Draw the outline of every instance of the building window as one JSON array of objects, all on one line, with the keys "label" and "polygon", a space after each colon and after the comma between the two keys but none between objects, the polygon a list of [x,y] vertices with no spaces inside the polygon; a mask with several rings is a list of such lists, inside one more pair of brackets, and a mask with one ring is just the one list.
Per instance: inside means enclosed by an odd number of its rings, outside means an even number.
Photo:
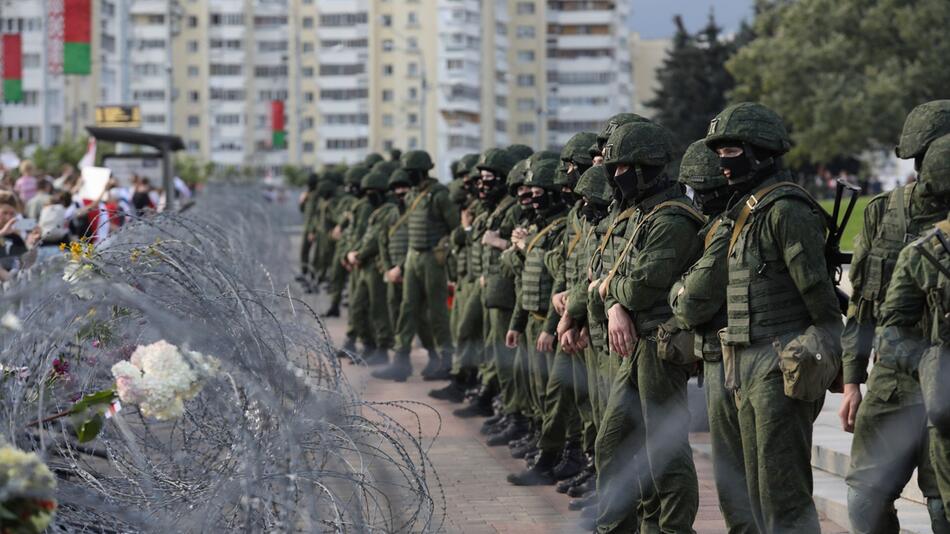
[{"label": "building window", "polygon": [[410,11],[407,15],[407,24],[409,27],[413,27],[418,26],[418,20],[417,13],[413,11]]},{"label": "building window", "polygon": [[303,20],[303,28],[305,28],[309,29],[314,27],[314,19],[311,17],[304,17]]},{"label": "building window", "polygon": [[495,124],[495,130],[499,132],[503,132],[507,131],[507,125],[506,121],[500,119],[496,119]]},{"label": "building window", "polygon": [[418,76],[418,64],[414,62],[410,62],[408,65],[408,75],[414,77],[414,76]]},{"label": "building window", "polygon": [[196,28],[198,25],[198,17],[194,16],[189,16],[188,19],[188,27],[192,28]]},{"label": "building window", "polygon": [[197,115],[190,115],[188,118],[188,126],[192,127],[196,127],[200,125],[200,117]]},{"label": "building window", "polygon": [[388,89],[382,91],[382,101],[387,102],[389,102],[393,100],[393,91]]},{"label": "building window", "polygon": [[383,114],[382,117],[382,122],[383,126],[390,127],[394,126],[394,120],[393,115],[389,114]]},{"label": "building window", "polygon": [[304,93],[304,101],[307,103],[311,103],[313,102],[315,98],[315,94],[312,92],[310,92],[309,91]]},{"label": "building window", "polygon": [[517,54],[518,61],[524,63],[529,63],[534,62],[535,58],[535,53],[531,50],[520,50]]},{"label": "building window", "polygon": [[218,64],[212,63],[210,66],[210,74],[213,76],[241,76],[243,71],[243,64]]},{"label": "building window", "polygon": [[194,40],[192,40],[187,43],[187,51],[193,53],[198,51],[199,47],[198,41]]},{"label": "building window", "polygon": [[517,109],[520,111],[533,111],[535,108],[535,100],[532,98],[519,98],[517,101]]},{"label": "building window", "polygon": [[418,115],[415,113],[409,113],[407,117],[408,120],[408,124],[413,126],[418,124]]},{"label": "building window", "polygon": [[409,37],[406,39],[407,47],[409,50],[413,50],[417,49],[418,45],[418,42],[417,38],[413,37]]},{"label": "building window", "polygon": [[535,133],[535,124],[528,122],[523,122],[518,124],[517,130],[519,135],[530,135]]},{"label": "building window", "polygon": [[384,76],[392,76],[394,71],[393,65],[389,64],[385,65],[384,64],[382,70]]},{"label": "building window", "polygon": [[383,27],[391,27],[392,25],[392,16],[388,14],[385,14],[381,16],[381,22]]},{"label": "building window", "polygon": [[409,149],[417,149],[418,147],[418,141],[416,137],[410,137],[409,140],[408,145]]},{"label": "building window", "polygon": [[418,97],[418,89],[414,87],[410,87],[408,91],[408,95],[409,99],[414,100]]},{"label": "building window", "polygon": [[516,32],[516,36],[519,38],[533,38],[535,35],[535,26],[518,26]]},{"label": "building window", "polygon": [[308,78],[312,78],[314,75],[314,69],[311,67],[303,67],[302,69],[302,73],[303,77]]},{"label": "building window", "polygon": [[215,115],[215,124],[220,126],[231,125],[241,125],[241,116],[238,114],[225,114],[221,115]]},{"label": "building window", "polygon": [[464,67],[464,61],[457,59],[451,59],[446,61],[447,70],[462,70]]},{"label": "building window", "polygon": [[189,151],[196,152],[200,151],[200,142],[195,140],[189,140],[188,143],[188,149]]},{"label": "building window", "polygon": [[393,50],[394,48],[394,44],[392,40],[391,39],[387,39],[382,41],[382,47],[383,51],[387,51],[388,52]]},{"label": "building window", "polygon": [[500,108],[507,108],[507,97],[503,95],[496,95],[496,106]]},{"label": "building window", "polygon": [[314,152],[315,148],[315,146],[313,142],[305,142],[303,145],[303,151],[306,153],[310,153]]},{"label": "building window", "polygon": [[535,6],[533,2],[518,2],[516,8],[517,14],[522,15],[527,15],[535,13]]},{"label": "building window", "polygon": [[314,126],[314,119],[311,117],[305,117],[301,122],[301,128],[304,130],[308,130],[313,128]]},{"label": "building window", "polygon": [[200,93],[197,91],[189,91],[188,96],[189,101],[194,103],[195,102],[199,102],[200,100]]},{"label": "building window", "polygon": [[188,76],[193,77],[199,76],[200,70],[199,72],[199,67],[195,66],[189,66],[188,69]]},{"label": "building window", "polygon": [[521,87],[533,87],[535,84],[535,76],[532,74],[519,74],[517,77],[517,85]]},{"label": "building window", "polygon": [[303,52],[313,52],[314,48],[314,43],[312,42],[305,42],[302,44],[302,48]]}]

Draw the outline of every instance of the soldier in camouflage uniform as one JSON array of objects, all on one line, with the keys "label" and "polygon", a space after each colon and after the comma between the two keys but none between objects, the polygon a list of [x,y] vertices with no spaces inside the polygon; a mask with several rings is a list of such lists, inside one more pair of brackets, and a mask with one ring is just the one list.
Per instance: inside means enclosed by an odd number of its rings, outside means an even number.
[{"label": "soldier in camouflage uniform", "polygon": [[333,272],[333,260],[335,253],[335,241],[331,239],[330,233],[336,225],[336,214],[334,208],[334,202],[340,193],[338,179],[341,183],[343,178],[336,173],[325,173],[319,181],[315,192],[318,199],[311,220],[310,229],[313,236],[313,249],[311,253],[311,266],[310,271],[315,279],[314,286],[329,280]]},{"label": "soldier in camouflage uniform", "polygon": [[950,219],[945,217],[950,204],[950,134],[933,140],[922,159],[918,180],[920,192],[926,197],[942,204],[945,216],[935,227],[900,252],[885,299],[880,309],[876,343],[878,365],[885,365],[911,377],[919,378],[928,424],[930,459],[942,502],[927,499],[934,533],[948,532],[947,524],[950,508],[950,405],[947,387],[950,370],[950,290]]},{"label": "soldier in camouflage uniform", "polygon": [[407,200],[408,208],[404,215],[409,231],[409,251],[401,271],[404,280],[402,306],[396,329],[396,343],[394,349],[394,360],[390,366],[374,372],[373,377],[405,381],[411,373],[410,353],[412,341],[419,328],[419,323],[429,320],[441,353],[430,360],[426,371],[435,373],[451,367],[453,348],[448,318],[446,265],[449,233],[459,224],[459,209],[450,201],[448,189],[427,174],[434,166],[428,153],[419,150],[406,152],[400,161],[413,186]]},{"label": "soldier in camouflage uniform", "polygon": [[[528,169],[520,195],[528,216],[521,227],[517,228],[512,237],[513,246],[507,253],[513,270],[521,270],[520,290],[506,337],[508,347],[519,346],[515,361],[522,360],[521,367],[528,370],[522,391],[529,394],[532,417],[539,423],[544,410],[544,397],[555,352],[555,336],[558,317],[550,302],[554,281],[544,262],[547,252],[556,248],[565,229],[566,207],[561,201],[554,181],[558,164],[554,159],[542,161]],[[508,481],[518,485],[530,485],[554,482],[552,471],[557,462],[561,447],[540,450],[540,456],[530,469],[522,473],[508,476]],[[524,343],[519,343],[519,337],[524,337]]]},{"label": "soldier in camouflage uniform", "polygon": [[733,392],[725,388],[721,346],[718,331],[726,326],[727,250],[733,222],[723,214],[732,193],[720,168],[718,155],[706,146],[703,139],[690,145],[683,156],[680,167],[680,181],[693,189],[695,202],[710,220],[698,233],[704,244],[704,254],[673,287],[668,296],[678,327],[695,332],[693,343],[695,357],[703,361],[704,382],[714,474],[721,511],[729,532],[735,534],[758,532],[752,513],[745,474],[738,413]]},{"label": "soldier in camouflage uniform", "polygon": [[[539,450],[559,453],[561,460],[549,473],[554,479],[562,480],[575,476],[583,469],[587,462],[583,455],[583,423],[577,410],[575,395],[575,365],[583,368],[583,361],[568,354],[558,348],[553,359],[543,398],[541,429],[537,446]],[[560,154],[561,163],[555,176],[554,185],[558,190],[559,200],[569,209],[560,242],[545,255],[545,265],[553,278],[551,307],[559,320],[564,310],[564,298],[566,294],[566,262],[574,260],[575,249],[583,237],[583,231],[580,210],[582,203],[576,201],[574,188],[580,175],[593,164],[586,152],[590,144],[596,141],[596,133],[580,133],[570,139]],[[583,381],[583,390],[586,390],[586,374],[581,373],[579,379]],[[534,480],[545,480],[545,473],[538,472]],[[591,447],[593,438],[589,439]]]},{"label": "soldier in camouflage uniform", "polygon": [[308,178],[307,189],[302,195],[298,205],[303,217],[304,225],[300,253],[300,266],[301,272],[296,279],[305,286],[306,292],[311,292],[314,284],[311,261],[311,254],[314,249],[313,245],[316,236],[313,226],[316,219],[315,214],[320,198],[316,191],[319,184],[319,178],[317,174],[311,173]]},{"label": "soldier in camouflage uniform", "polygon": [[[665,532],[690,532],[698,507],[698,484],[687,435],[689,415],[686,396],[686,383],[695,367],[691,354],[685,357],[670,346],[660,346],[662,326],[673,315],[666,298],[674,281],[698,258],[701,246],[697,233],[705,220],[684,194],[682,186],[669,179],[665,169],[672,162],[672,134],[654,123],[631,122],[618,127],[610,136],[604,148],[605,167],[624,206],[634,209],[626,226],[625,246],[598,289],[608,315],[608,338],[610,350],[624,358],[613,383],[600,436],[615,435],[615,439],[645,442],[649,471],[659,503],[658,527]],[[601,494],[602,502],[616,502],[619,477],[611,477],[610,484]],[[626,414],[630,406],[626,400],[638,395],[642,414],[642,424]],[[636,518],[633,507],[624,522],[635,526]],[[612,531],[613,525],[600,522],[598,529]],[[627,479],[628,484],[635,485],[638,481]]]},{"label": "soldier in camouflage uniform", "polygon": [[[409,178],[404,170],[398,169],[391,173],[388,184],[391,195],[391,201],[383,206],[384,212],[379,215],[379,225],[383,229],[376,234],[379,244],[380,263],[383,270],[382,277],[386,286],[386,298],[390,321],[394,328],[397,323],[402,304],[403,284],[401,269],[409,250],[409,240],[408,225],[402,217],[407,208],[405,200],[411,188]],[[422,345],[432,357],[436,357],[436,345],[428,321],[421,321],[416,332]]]},{"label": "soldier in camouflage uniform", "polygon": [[[382,267],[379,254],[379,232],[388,231],[388,227],[382,226],[389,211],[386,200],[389,176],[394,169],[385,162],[380,162],[361,180],[361,189],[365,195],[356,203],[354,223],[352,227],[354,235],[352,250],[347,254],[347,262],[352,268],[351,275],[356,281],[357,290],[354,295],[361,298],[366,297],[366,313],[371,331],[371,339],[364,342],[364,357],[367,364],[376,365],[388,362],[388,350],[392,347],[393,339],[392,326],[387,307],[386,287],[382,277]],[[354,302],[350,309],[364,309],[364,306],[357,307]]]},{"label": "soldier in camouflage uniform", "polygon": [[[900,250],[911,240],[945,217],[946,201],[927,195],[916,181],[874,197],[864,211],[864,226],[857,240],[849,274],[853,289],[845,328],[842,338],[845,394],[840,413],[844,429],[855,433],[851,451],[851,465],[846,480],[849,486],[849,515],[854,533],[896,533],[901,529],[894,504],[916,468],[918,472],[917,481],[923,495],[928,499],[934,532],[949,532],[950,527],[943,518],[935,475],[929,460],[925,412],[917,380],[910,373],[903,373],[880,361],[875,364],[869,378],[867,371],[877,314],[885,296]],[[931,142],[942,135],[950,132],[950,100],[939,100],[917,106],[907,117],[896,153],[900,158],[913,159],[918,170]],[[860,384],[868,381],[867,397],[862,399]]]},{"label": "soldier in camouflage uniform", "polygon": [[[334,264],[340,266],[345,276],[349,307],[346,336],[340,356],[356,353],[356,341],[360,340],[373,346],[371,328],[369,318],[369,298],[365,291],[365,286],[359,286],[357,276],[350,276],[354,266],[347,261],[347,254],[355,245],[357,237],[362,235],[365,230],[365,223],[373,209],[363,200],[363,194],[360,188],[361,181],[371,170],[364,165],[354,165],[346,171],[345,182],[348,195],[339,198],[337,224],[330,237],[336,240],[334,259]],[[338,274],[334,271],[334,280],[331,285],[336,281]],[[357,210],[357,206],[362,206],[361,210]]]},{"label": "soldier in camouflage uniform", "polygon": [[359,189],[359,182],[371,166],[357,164],[354,177],[347,181],[347,176],[353,168],[349,168],[342,172],[330,171],[323,174],[339,185],[328,208],[331,214],[333,225],[329,233],[329,239],[333,242],[332,253],[330,257],[329,288],[331,295],[331,306],[325,314],[328,317],[339,317],[344,291],[347,287],[348,274],[343,264],[343,257],[347,251],[338,245],[345,229],[349,222],[352,209],[358,199]]},{"label": "soldier in camouflage uniform", "polygon": [[[597,247],[606,229],[605,221],[613,196],[604,167],[600,165],[587,169],[578,180],[575,191],[581,198],[580,216],[581,226],[581,237],[565,260],[565,283],[564,310],[558,325],[559,349],[574,357],[574,400],[577,412],[584,425],[585,451],[590,452],[589,465],[577,476],[559,485],[557,490],[566,492],[572,496],[581,496],[591,491],[595,486],[593,455],[594,443],[601,416],[598,397],[601,388],[598,382],[601,378],[601,361],[596,352],[589,344],[589,330],[587,324],[587,289],[590,282],[587,273],[589,259]],[[572,503],[575,507],[582,507],[587,501]]]},{"label": "soldier in camouflage uniform", "polygon": [[840,373],[841,312],[824,252],[827,223],[824,212],[805,191],[790,181],[790,175],[781,168],[781,157],[791,145],[782,120],[768,108],[754,103],[739,103],[726,109],[711,121],[705,143],[719,154],[722,169],[738,200],[729,213],[734,222],[728,249],[727,326],[721,334],[726,387],[735,392],[750,500],[756,524],[761,532],[819,533],[819,522],[812,496],[811,450],[813,423],[823,404],[825,393]]}]

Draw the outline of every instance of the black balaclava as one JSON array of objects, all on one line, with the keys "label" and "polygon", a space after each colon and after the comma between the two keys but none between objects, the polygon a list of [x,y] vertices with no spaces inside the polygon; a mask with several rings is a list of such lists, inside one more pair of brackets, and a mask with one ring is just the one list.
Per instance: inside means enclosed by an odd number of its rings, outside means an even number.
[{"label": "black balaclava", "polygon": [[[614,194],[617,200],[629,204],[634,203],[659,191],[667,185],[667,180],[660,179],[665,167],[648,165],[630,165],[627,171],[620,175],[611,177],[614,188]],[[644,187],[644,183],[653,185]]]},{"label": "black balaclava", "polygon": [[419,185],[428,176],[428,172],[423,170],[415,169],[406,170],[406,173],[412,186],[414,187]]},{"label": "black balaclava", "polygon": [[533,205],[533,195],[530,189],[526,191],[518,194],[518,201],[522,209],[523,216],[527,219],[531,220],[537,215]]},{"label": "black balaclava", "polygon": [[590,224],[595,225],[599,224],[607,215],[609,210],[608,206],[604,204],[591,203],[590,201],[585,200],[581,212],[584,217]]},{"label": "black balaclava", "polygon": [[701,191],[694,191],[694,202],[704,214],[710,216],[719,214],[725,211],[728,206],[729,201],[733,193],[732,188],[728,186],[723,186],[711,190]]},{"label": "black balaclava", "polygon": [[486,181],[483,179],[478,180],[478,196],[489,204],[493,206],[498,204],[507,192],[507,187],[504,181],[496,175],[493,180]]},{"label": "black balaclava", "polygon": [[375,208],[381,206],[385,201],[385,193],[377,189],[371,189],[366,191],[366,197],[371,205]]},{"label": "black balaclava", "polygon": [[352,195],[358,198],[362,198],[363,192],[358,184],[348,184],[347,187],[347,191]]},{"label": "black balaclava", "polygon": [[[731,175],[728,179],[729,184],[732,189],[740,193],[748,193],[765,178],[775,173],[778,169],[778,161],[777,156],[769,151],[759,149],[747,143],[743,143],[740,145],[743,150],[742,154],[734,157],[720,157],[720,168],[729,170]],[[737,146],[735,145],[722,145],[726,146]]]}]

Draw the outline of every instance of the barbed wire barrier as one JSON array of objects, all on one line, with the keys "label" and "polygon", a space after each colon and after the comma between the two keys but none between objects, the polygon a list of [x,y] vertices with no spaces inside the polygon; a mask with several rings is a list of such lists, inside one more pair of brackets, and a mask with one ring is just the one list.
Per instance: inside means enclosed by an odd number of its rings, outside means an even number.
[{"label": "barbed wire barrier", "polygon": [[444,498],[420,429],[403,427],[388,412],[421,409],[425,406],[363,402],[345,379],[326,331],[311,307],[293,296],[286,226],[293,216],[289,207],[265,203],[254,187],[214,189],[188,211],[132,221],[99,246],[77,244],[62,251],[62,257],[35,267],[0,297],[0,396],[0,524],[22,527],[22,532],[41,531],[50,512],[50,485],[28,483],[17,459],[5,464],[3,450],[34,452],[55,476],[52,531],[85,532],[415,532],[440,530],[444,516]]}]

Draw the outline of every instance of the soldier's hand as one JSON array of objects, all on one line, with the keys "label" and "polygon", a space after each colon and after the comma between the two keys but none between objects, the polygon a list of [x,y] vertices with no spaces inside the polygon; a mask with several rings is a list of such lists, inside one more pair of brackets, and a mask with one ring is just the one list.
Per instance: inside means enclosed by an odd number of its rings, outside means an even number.
[{"label": "soldier's hand", "polygon": [[505,343],[507,347],[512,349],[517,348],[520,336],[519,332],[513,330],[509,330],[506,334]]},{"label": "soldier's hand", "polygon": [[608,337],[610,350],[618,354],[623,357],[628,357],[632,355],[636,340],[636,334],[633,322],[626,310],[619,303],[613,305],[608,311]]},{"label": "soldier's hand", "polygon": [[472,215],[468,209],[463,209],[460,214],[460,221],[463,228],[467,228],[471,227],[473,220]]},{"label": "soldier's hand", "polygon": [[354,266],[358,267],[360,264],[358,251],[351,251],[347,253],[346,259],[348,263]]},{"label": "soldier's hand", "polygon": [[338,241],[341,239],[342,235],[342,228],[338,225],[336,226],[335,226],[331,232],[330,236],[333,241]]},{"label": "soldier's hand", "polygon": [[316,238],[316,234],[314,233],[308,233],[307,238],[308,242],[314,242]]},{"label": "soldier's hand", "polygon": [[609,284],[607,278],[598,286],[598,293],[602,300],[606,300],[607,293],[609,288]]},{"label": "soldier's hand", "polygon": [[554,351],[555,336],[546,332],[543,332],[539,334],[536,344],[536,349],[540,352],[549,353]]},{"label": "soldier's hand", "polygon": [[558,340],[561,350],[568,354],[574,354],[576,350],[575,345],[578,332],[574,329],[570,329],[559,333]]},{"label": "soldier's hand", "polygon": [[396,284],[402,282],[402,274],[400,266],[396,266],[386,271],[385,276],[386,280],[390,283]]},{"label": "soldier's hand", "polygon": [[557,293],[552,296],[552,304],[556,312],[560,315],[564,315],[566,308],[566,303],[567,291],[564,291]]},{"label": "soldier's hand", "polygon": [[479,278],[479,284],[481,288],[485,288],[486,286],[486,280],[484,275],[481,275]]},{"label": "soldier's hand", "polygon": [[841,421],[843,430],[850,433],[853,433],[858,409],[862,401],[862,396],[859,384],[844,384],[844,390],[843,401],[839,410],[838,414]]},{"label": "soldier's hand", "polygon": [[582,351],[589,346],[590,339],[589,330],[587,326],[583,326],[578,333],[577,338],[575,342],[575,351]]},{"label": "soldier's hand", "polygon": [[563,314],[560,319],[557,326],[557,337],[559,338],[566,332],[572,329],[573,325],[573,319],[567,314]]},{"label": "soldier's hand", "polygon": [[590,283],[588,287],[588,293],[592,292],[593,291],[597,288],[598,288],[601,282],[599,279],[596,279],[591,282]]}]

